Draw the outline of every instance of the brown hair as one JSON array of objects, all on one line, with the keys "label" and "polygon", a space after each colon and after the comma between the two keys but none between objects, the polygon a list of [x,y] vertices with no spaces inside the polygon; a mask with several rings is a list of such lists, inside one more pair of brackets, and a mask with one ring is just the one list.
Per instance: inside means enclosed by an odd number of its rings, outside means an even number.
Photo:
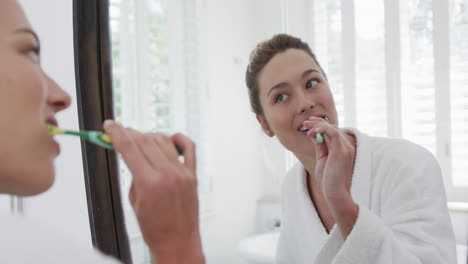
[{"label": "brown hair", "polygon": [[263,113],[259,98],[259,89],[257,79],[260,72],[271,59],[277,54],[285,51],[288,49],[297,49],[302,50],[309,54],[318,66],[326,79],[325,73],[318,62],[315,55],[312,51],[307,43],[296,37],[286,34],[277,34],[270,39],[262,42],[257,45],[255,49],[251,52],[246,72],[246,84],[248,88],[249,97],[252,110],[256,115],[262,115]]}]

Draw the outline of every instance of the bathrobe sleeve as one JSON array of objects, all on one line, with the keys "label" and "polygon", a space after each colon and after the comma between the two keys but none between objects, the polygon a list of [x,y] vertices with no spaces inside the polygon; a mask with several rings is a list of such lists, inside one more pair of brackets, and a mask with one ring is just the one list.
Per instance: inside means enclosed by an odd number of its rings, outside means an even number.
[{"label": "bathrobe sleeve", "polygon": [[436,159],[428,152],[423,151],[421,155],[416,156],[412,162],[386,168],[387,174],[382,177],[376,177],[373,184],[380,193],[379,206],[381,211],[378,216],[367,208],[359,205],[359,213],[353,229],[336,254],[332,259],[332,264],[381,264],[388,263],[425,264],[456,263],[455,241],[447,208],[444,187],[441,174],[441,170]]}]

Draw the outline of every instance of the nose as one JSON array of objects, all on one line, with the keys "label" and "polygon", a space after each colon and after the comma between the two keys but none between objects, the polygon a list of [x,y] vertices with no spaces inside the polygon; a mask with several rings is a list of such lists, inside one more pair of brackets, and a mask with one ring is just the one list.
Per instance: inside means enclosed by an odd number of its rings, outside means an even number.
[{"label": "nose", "polygon": [[308,98],[306,95],[302,94],[301,96],[300,94],[300,99],[298,105],[299,106],[298,110],[298,114],[301,114],[309,111],[315,107],[315,103],[312,98]]},{"label": "nose", "polygon": [[70,106],[71,102],[71,98],[68,93],[63,90],[56,82],[47,75],[46,76],[48,84],[47,97],[47,103],[53,110],[56,113],[68,108]]}]

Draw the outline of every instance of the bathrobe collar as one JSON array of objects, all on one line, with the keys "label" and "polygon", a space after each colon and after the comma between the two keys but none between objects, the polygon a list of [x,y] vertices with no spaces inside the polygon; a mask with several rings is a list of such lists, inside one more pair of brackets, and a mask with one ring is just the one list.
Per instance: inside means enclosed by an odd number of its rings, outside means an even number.
[{"label": "bathrobe collar", "polygon": [[357,148],[354,167],[352,177],[351,190],[351,194],[354,202],[360,206],[363,206],[369,209],[370,205],[370,194],[371,174],[372,158],[370,146],[370,137],[353,128],[347,128],[342,131],[355,135]]},{"label": "bathrobe collar", "polygon": [[[318,255],[331,256],[337,253],[343,241],[339,227],[335,224],[328,235],[313,204],[310,199],[307,188],[306,172],[304,167],[299,161],[289,173],[285,186],[291,196],[284,197],[284,201],[283,205],[289,208],[282,208],[290,213],[294,212],[294,215],[288,214],[283,215],[283,221],[285,221],[285,228],[290,228],[295,237],[304,237],[305,241],[292,240],[287,243],[295,243],[297,248],[303,248],[298,253],[300,259],[306,259],[310,260],[315,259]],[[355,203],[362,207],[369,208],[370,192],[371,151],[369,142],[370,138],[364,134],[355,129],[343,129],[344,132],[355,135],[357,147],[354,170],[353,171],[351,187],[351,194]],[[312,247],[309,245],[321,245]]]},{"label": "bathrobe collar", "polygon": [[[369,141],[370,140],[368,136],[353,128],[345,128],[341,130],[346,133],[354,135],[356,139],[356,143],[357,147],[354,167],[352,175],[351,192],[352,197],[355,203],[369,208],[370,204],[370,182],[371,177],[370,173],[371,171],[371,151]],[[306,195],[310,202],[310,200],[307,188],[306,172],[304,166],[299,162],[296,173],[302,174],[301,181],[302,188],[301,189],[302,195]],[[311,202],[311,210],[316,211]]]}]

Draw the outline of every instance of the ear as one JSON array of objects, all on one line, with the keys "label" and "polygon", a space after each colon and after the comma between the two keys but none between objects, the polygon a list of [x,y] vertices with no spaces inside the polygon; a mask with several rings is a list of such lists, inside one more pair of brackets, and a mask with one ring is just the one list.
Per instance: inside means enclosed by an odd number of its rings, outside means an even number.
[{"label": "ear", "polygon": [[267,122],[265,118],[261,115],[256,115],[257,120],[261,126],[262,128],[262,129],[267,136],[272,137],[276,134],[275,133],[271,131]]}]

